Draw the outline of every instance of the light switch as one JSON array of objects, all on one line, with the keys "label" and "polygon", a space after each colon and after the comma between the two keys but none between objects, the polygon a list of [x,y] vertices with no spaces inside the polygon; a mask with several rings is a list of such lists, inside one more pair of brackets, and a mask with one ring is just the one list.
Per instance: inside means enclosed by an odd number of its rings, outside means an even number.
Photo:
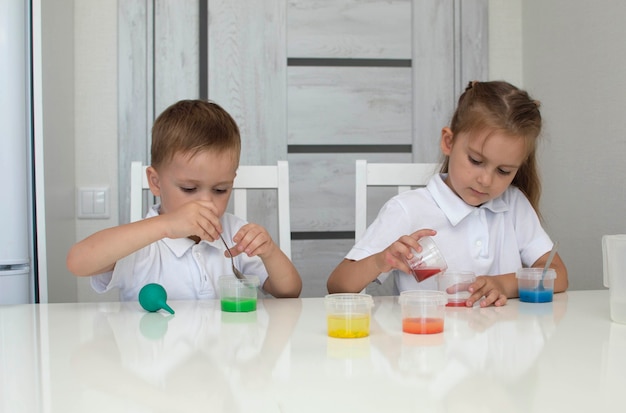
[{"label": "light switch", "polygon": [[109,187],[83,187],[78,189],[77,202],[77,216],[81,219],[105,219],[110,217],[109,210]]}]

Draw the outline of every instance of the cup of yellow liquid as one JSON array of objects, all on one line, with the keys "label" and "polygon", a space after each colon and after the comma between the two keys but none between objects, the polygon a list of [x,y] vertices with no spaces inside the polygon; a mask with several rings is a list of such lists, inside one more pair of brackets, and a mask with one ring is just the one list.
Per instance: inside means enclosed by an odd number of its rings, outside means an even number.
[{"label": "cup of yellow liquid", "polygon": [[360,338],[369,336],[371,315],[371,309],[373,306],[373,300],[371,295],[354,293],[340,293],[336,294],[330,294],[325,296],[325,304],[327,316],[327,320],[328,336],[336,338]]}]

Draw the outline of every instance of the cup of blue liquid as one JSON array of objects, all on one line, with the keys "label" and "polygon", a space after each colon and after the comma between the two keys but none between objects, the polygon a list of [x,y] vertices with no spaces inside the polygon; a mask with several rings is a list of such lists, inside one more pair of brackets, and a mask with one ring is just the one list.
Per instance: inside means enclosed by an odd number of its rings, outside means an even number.
[{"label": "cup of blue liquid", "polygon": [[556,275],[555,270],[550,268],[544,272],[544,268],[519,268],[516,273],[516,277],[518,281],[519,298],[521,302],[540,303],[553,302],[554,282]]}]

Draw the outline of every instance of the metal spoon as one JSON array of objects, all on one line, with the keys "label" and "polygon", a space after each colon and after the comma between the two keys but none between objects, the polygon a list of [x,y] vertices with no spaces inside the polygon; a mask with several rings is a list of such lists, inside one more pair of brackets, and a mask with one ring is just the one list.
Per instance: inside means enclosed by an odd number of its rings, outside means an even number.
[{"label": "metal spoon", "polygon": [[220,233],[220,239],[221,239],[229,254],[231,259],[231,263],[232,269],[237,279],[244,280],[246,279],[244,275],[235,267],[233,255],[228,246],[223,238]]},{"label": "metal spoon", "polygon": [[543,282],[548,269],[549,269],[551,263],[557,251],[558,246],[558,242],[557,240],[554,244],[552,249],[549,255],[546,263],[544,267],[542,273],[541,282],[541,286],[543,289]]}]

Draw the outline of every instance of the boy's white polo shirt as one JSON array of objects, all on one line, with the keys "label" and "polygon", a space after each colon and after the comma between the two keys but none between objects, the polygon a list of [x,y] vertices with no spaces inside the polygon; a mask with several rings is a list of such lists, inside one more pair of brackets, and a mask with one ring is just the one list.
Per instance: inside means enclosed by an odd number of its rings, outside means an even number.
[{"label": "boy's white polo shirt", "polygon": [[[138,294],[142,287],[149,283],[159,283],[166,289],[169,300],[190,300],[219,298],[218,279],[221,275],[232,275],[231,259],[224,255],[225,248],[221,240],[212,242],[202,241],[197,244],[193,240],[186,238],[174,239],[164,238],[141,249],[118,261],[113,271],[91,277],[91,284],[96,292],[102,293],[119,287],[121,301],[132,301],[138,299]],[[260,257],[249,257],[244,253],[235,257],[235,266],[245,274],[258,276],[262,287],[268,275]],[[246,222],[231,214],[225,213],[221,219],[224,239],[228,242]],[[157,216],[159,205],[151,207],[146,218]]]},{"label": "boy's white polo shirt", "polygon": [[[377,217],[345,258],[352,260],[360,260],[383,250],[404,235],[408,235],[420,229],[430,228],[438,232],[433,238],[445,257],[449,270],[473,271],[478,275],[495,275],[514,272],[522,266],[530,266],[554,245],[542,227],[538,217],[527,198],[518,188],[511,186],[500,196],[478,207],[469,206],[444,183],[445,173],[431,178],[426,187],[404,192],[390,199],[381,209]],[[437,289],[435,277],[419,283],[410,275],[394,269],[394,275],[398,291],[414,289]]]}]

